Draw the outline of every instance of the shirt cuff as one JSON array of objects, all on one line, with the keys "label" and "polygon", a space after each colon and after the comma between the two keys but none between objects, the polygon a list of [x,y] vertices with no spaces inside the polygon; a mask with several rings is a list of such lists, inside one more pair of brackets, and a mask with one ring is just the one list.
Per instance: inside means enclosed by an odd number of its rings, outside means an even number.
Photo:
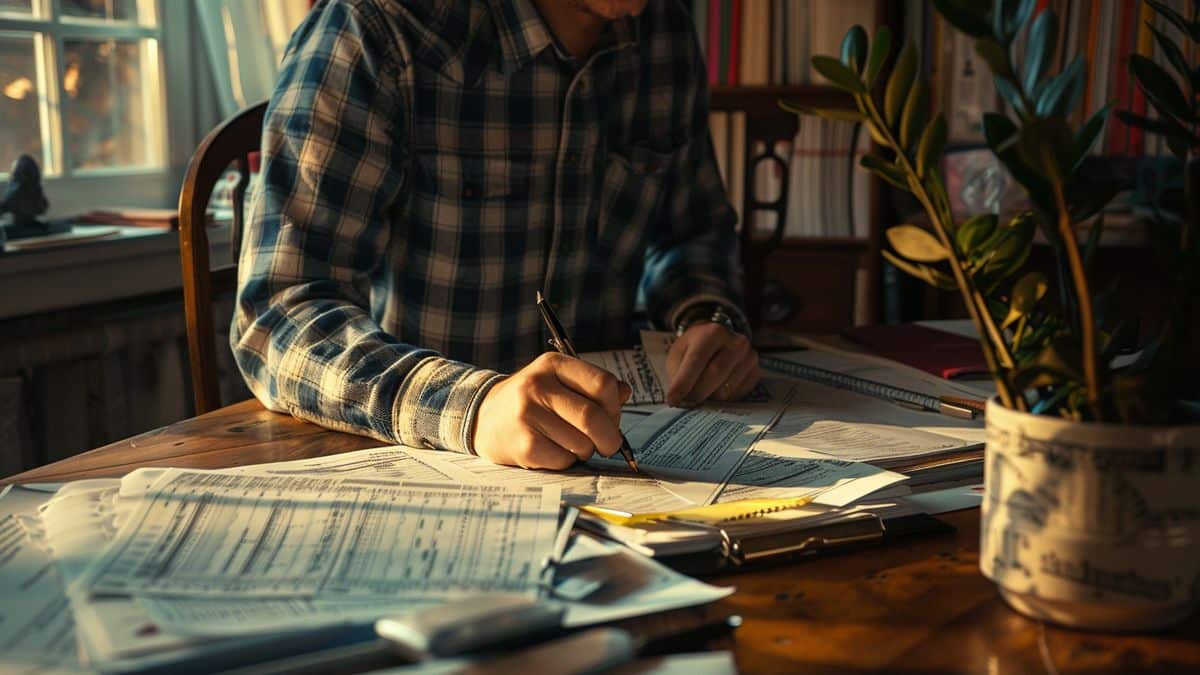
[{"label": "shirt cuff", "polygon": [[492,386],[504,377],[499,373],[440,357],[429,357],[415,367],[404,382],[393,406],[393,427],[399,441],[406,445],[474,454],[471,435],[481,402]]}]

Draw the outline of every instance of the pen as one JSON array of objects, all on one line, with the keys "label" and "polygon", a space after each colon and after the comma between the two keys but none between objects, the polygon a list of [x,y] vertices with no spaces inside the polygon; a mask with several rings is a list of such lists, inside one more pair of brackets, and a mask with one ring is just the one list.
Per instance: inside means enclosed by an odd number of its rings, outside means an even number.
[{"label": "pen", "polygon": [[[551,334],[550,344],[560,353],[573,358],[578,358],[578,354],[557,318],[548,302],[538,290],[537,295],[537,307]],[[619,451],[630,468],[635,472],[640,472],[631,447],[625,436],[621,432],[621,444]]]}]

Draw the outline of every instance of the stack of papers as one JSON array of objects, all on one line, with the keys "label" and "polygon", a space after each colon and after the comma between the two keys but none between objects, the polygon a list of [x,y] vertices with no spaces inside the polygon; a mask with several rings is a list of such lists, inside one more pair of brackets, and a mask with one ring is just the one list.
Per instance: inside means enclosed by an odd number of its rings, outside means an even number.
[{"label": "stack of papers", "polygon": [[[456,479],[468,475],[447,462],[433,463],[442,454],[393,446],[324,458],[215,471],[143,468],[119,480],[84,481],[65,485],[56,494],[15,488],[0,506],[17,506],[2,535],[26,557],[20,559],[44,584],[27,584],[10,598],[21,613],[0,623],[0,641],[12,628],[14,649],[4,651],[7,667],[26,657],[36,673],[54,665],[100,667],[112,671],[170,665],[202,658],[216,650],[252,647],[269,637],[345,624],[362,624],[414,606],[492,590],[548,595],[567,605],[567,625],[580,626],[717,600],[733,591],[692,580],[616,544],[570,533],[573,517],[560,517],[560,490],[554,486],[502,486]],[[59,659],[46,664],[44,645],[53,639],[79,648],[53,652]],[[16,492],[41,496],[33,501],[8,501]],[[2,579],[20,578],[5,569]]]}]

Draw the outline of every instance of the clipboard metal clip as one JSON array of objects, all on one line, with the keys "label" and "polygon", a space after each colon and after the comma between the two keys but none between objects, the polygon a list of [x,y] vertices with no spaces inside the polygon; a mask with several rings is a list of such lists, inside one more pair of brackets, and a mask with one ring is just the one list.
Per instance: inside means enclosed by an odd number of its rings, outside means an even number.
[{"label": "clipboard metal clip", "polygon": [[722,530],[726,558],[736,566],[761,559],[785,555],[814,555],[858,543],[882,540],[886,529],[882,520],[874,514],[865,515],[848,522],[834,523],[811,530],[797,538],[797,534],[757,538],[735,539]]}]

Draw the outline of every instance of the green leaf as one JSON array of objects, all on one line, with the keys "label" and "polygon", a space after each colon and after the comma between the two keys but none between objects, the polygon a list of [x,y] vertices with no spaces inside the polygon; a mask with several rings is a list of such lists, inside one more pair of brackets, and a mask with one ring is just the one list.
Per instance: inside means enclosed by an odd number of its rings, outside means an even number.
[{"label": "green leaf", "polygon": [[1025,91],[1032,91],[1040,80],[1053,59],[1055,50],[1055,42],[1057,38],[1057,17],[1053,9],[1047,8],[1041,12],[1033,22],[1028,38],[1024,66],[1023,83]]},{"label": "green leaf", "polygon": [[1176,81],[1160,65],[1140,54],[1130,55],[1129,67],[1139,86],[1160,114],[1173,116],[1182,120],[1189,120],[1190,112],[1188,102]]},{"label": "green leaf", "polygon": [[1062,72],[1048,81],[1035,98],[1035,114],[1040,117],[1047,117],[1057,115],[1067,115],[1083,92],[1086,72],[1086,64],[1082,56],[1078,56]]},{"label": "green leaf", "polygon": [[884,160],[876,155],[872,155],[868,154],[863,156],[860,162],[861,166],[896,187],[907,192],[912,192],[907,182],[907,178],[903,171],[891,163]]},{"label": "green leaf", "polygon": [[929,84],[924,78],[917,78],[903,110],[900,127],[900,142],[902,147],[906,152],[911,150],[919,139],[928,119],[929,109]]},{"label": "green leaf", "polygon": [[1051,183],[1064,180],[1068,163],[1073,160],[1073,148],[1074,138],[1069,126],[1062,116],[1047,118],[1038,118],[1028,123],[1020,130],[1017,149],[1023,161],[1048,179]]},{"label": "green leaf", "polygon": [[954,280],[947,274],[929,266],[911,263],[897,256],[886,250],[881,251],[884,258],[899,269],[914,277],[942,290],[956,290],[957,286]]},{"label": "green leaf", "polygon": [[890,75],[885,92],[885,121],[889,127],[894,127],[897,123],[913,82],[916,75],[918,63],[918,55],[915,47],[909,41],[902,50]]},{"label": "green leaf", "polygon": [[1154,36],[1155,41],[1166,58],[1176,70],[1180,77],[1186,80],[1191,78],[1191,71],[1186,58],[1183,54],[1179,46],[1164,33],[1157,28],[1152,23],[1148,23],[1147,26]]},{"label": "green leaf", "polygon": [[992,32],[996,41],[1003,44],[1010,44],[1012,37],[1010,35],[1007,27],[1009,18],[1016,8],[1015,0],[995,0],[992,11]]},{"label": "green leaf", "polygon": [[858,123],[865,123],[868,119],[866,115],[856,109],[840,108],[817,108],[784,101],[780,101],[779,105],[783,109],[798,115],[815,116],[834,121]]},{"label": "green leaf", "polygon": [[1007,31],[1011,36],[1015,37],[1020,30],[1030,18],[1035,10],[1037,5],[1037,0],[1021,0],[1007,27]]},{"label": "green leaf", "polygon": [[1021,214],[1011,220],[1007,227],[1001,228],[993,235],[994,241],[984,242],[983,247],[992,244],[992,249],[988,257],[988,261],[984,268],[987,272],[1003,277],[1023,265],[1031,252],[1032,242],[1036,228],[1036,224],[1033,218]]},{"label": "green leaf", "polygon": [[968,257],[981,253],[981,244],[989,239],[998,224],[998,217],[994,214],[979,214],[968,219],[960,224],[955,236],[959,250]]},{"label": "green leaf", "polygon": [[1162,16],[1195,42],[1200,42],[1200,27],[1193,24],[1170,7],[1161,1],[1153,0],[1147,0],[1147,2],[1156,12]]},{"label": "green leaf", "polygon": [[1105,125],[1111,104],[1105,105],[1088,119],[1075,138],[1073,158],[1069,164],[1068,173],[1074,174],[1094,145]]},{"label": "green leaf", "polygon": [[1200,144],[1200,138],[1190,132],[1171,117],[1161,117],[1153,120],[1122,109],[1116,112],[1118,118],[1127,125],[1140,128],[1150,133],[1163,136],[1169,138],[1174,137],[1188,145]]},{"label": "green leaf", "polygon": [[957,29],[974,37],[981,37],[991,34],[990,22],[987,15],[987,8],[981,3],[974,0],[933,0],[933,4],[938,12],[944,19]]},{"label": "green leaf", "polygon": [[911,260],[918,262],[930,263],[945,260],[950,257],[950,252],[929,231],[914,225],[903,224],[890,227],[885,233],[889,242],[898,253]]},{"label": "green leaf", "polygon": [[892,34],[888,26],[879,26],[876,31],[875,37],[871,44],[865,71],[865,81],[868,86],[872,86],[890,54],[892,43]]},{"label": "green leaf", "polygon": [[862,73],[867,53],[868,37],[864,27],[855,24],[846,34],[841,44],[840,55],[842,63],[853,70],[857,75]]},{"label": "green leaf", "polygon": [[916,166],[919,177],[924,177],[941,156],[944,150],[947,140],[947,125],[944,117],[940,112],[925,129],[918,145],[916,156]]},{"label": "green leaf", "polygon": [[853,94],[861,94],[866,93],[867,89],[855,72],[838,60],[828,56],[818,55],[812,57],[811,62],[814,69],[828,80],[835,86]]},{"label": "green leaf", "polygon": [[1046,179],[1024,163],[1016,149],[1019,135],[1016,125],[1001,113],[985,113],[983,121],[985,139],[989,147],[1005,166],[1009,172],[1027,191],[1031,199],[1038,208],[1047,213],[1054,213],[1056,208],[1050,186]]},{"label": "green leaf", "polygon": [[1025,108],[1020,90],[1012,81],[1005,77],[997,75],[994,79],[995,88],[1008,105],[1023,119],[1027,116],[1028,112]]},{"label": "green leaf", "polygon": [[1008,314],[1002,323],[1001,328],[1006,329],[1021,318],[1030,314],[1036,305],[1046,293],[1049,287],[1046,278],[1039,272],[1034,271],[1026,274],[1014,284],[1009,310]]},{"label": "green leaf", "polygon": [[989,67],[994,76],[1010,77],[1011,73],[1007,50],[1000,44],[990,38],[980,38],[975,43],[975,49],[979,56]]}]

